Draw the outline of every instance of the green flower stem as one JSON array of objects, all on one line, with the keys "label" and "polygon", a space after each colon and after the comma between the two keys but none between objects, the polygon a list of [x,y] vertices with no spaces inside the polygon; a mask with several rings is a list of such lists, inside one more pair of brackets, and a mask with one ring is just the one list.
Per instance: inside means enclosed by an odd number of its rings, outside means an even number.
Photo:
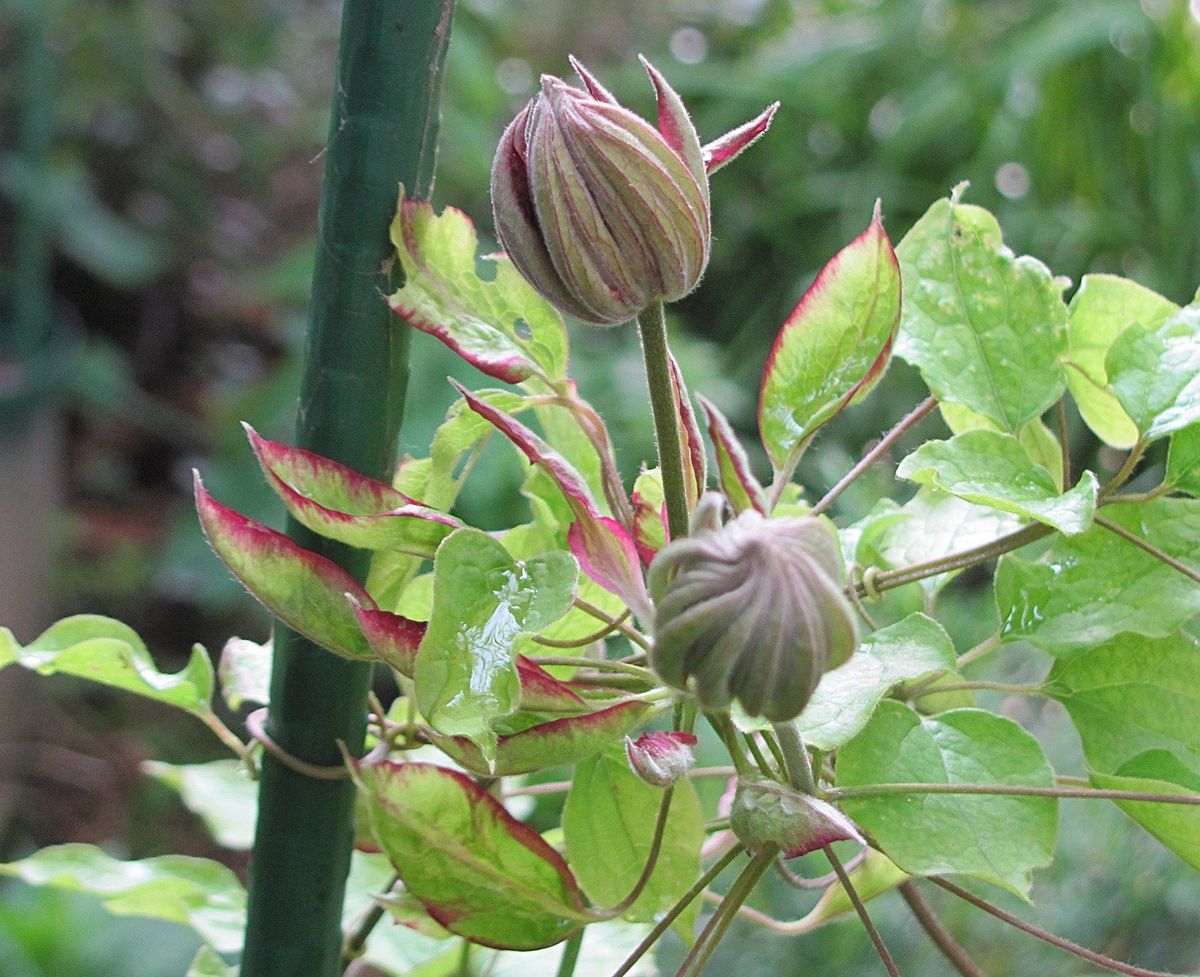
[{"label": "green flower stem", "polygon": [[753,777],[754,773],[746,759],[745,753],[739,744],[736,729],[727,713],[706,712],[704,714],[710,725],[722,740],[732,760],[738,777]]},{"label": "green flower stem", "polygon": [[984,899],[938,876],[929,876],[929,881],[1006,923],[1036,938],[1107,970],[1135,977],[1178,977],[1170,973],[1150,970],[1121,962],[1051,933],[1003,910]]},{"label": "green flower stem", "polygon": [[676,977],[696,977],[700,973],[759,880],[778,856],[779,850],[775,845],[768,845],[763,851],[756,853],[737,878],[702,931],[677,972]]},{"label": "green flower stem", "polygon": [[775,779],[776,775],[772,770],[770,765],[761,750],[753,734],[749,733],[743,733],[742,738],[763,775]]},{"label": "green flower stem", "polygon": [[644,650],[649,652],[650,646],[648,639],[634,628],[624,623],[627,612],[618,618],[614,618],[601,609],[580,598],[576,597],[573,601],[573,606],[581,610],[600,621],[612,626]]},{"label": "green flower stem", "polygon": [[914,882],[910,879],[900,884],[899,891],[915,917],[935,945],[962,977],[988,977],[984,972],[958,943],[944,926],[934,910]]},{"label": "green flower stem", "polygon": [[745,850],[740,845],[734,847],[727,852],[681,897],[636,947],[611,977],[624,977],[667,930],[684,910]]},{"label": "green flower stem", "polygon": [[614,619],[596,631],[581,638],[566,640],[553,639],[538,635],[533,635],[533,640],[539,644],[549,648],[568,649],[588,646],[604,638],[620,628],[631,615],[631,611],[627,608],[618,618]]},{"label": "green flower stem", "polygon": [[565,656],[539,656],[534,660],[540,665],[563,666],[573,666],[630,675],[654,685],[658,685],[658,679],[652,672],[647,669],[616,660],[606,659],[593,659],[581,657]]},{"label": "green flower stem", "polygon": [[563,952],[557,972],[557,977],[573,977],[580,951],[585,930],[584,927],[579,927],[567,940],[564,945]]},{"label": "green flower stem", "polygon": [[1115,523],[1103,518],[1096,516],[1094,520],[1096,524],[1122,538],[1146,552],[1152,556],[1196,582],[1200,584],[1200,571],[1195,570]]},{"label": "green flower stem", "polygon": [[1018,695],[1041,696],[1045,695],[1041,685],[1013,684],[979,680],[950,683],[943,685],[931,685],[909,694],[909,699],[915,699],[946,692],[969,691],[992,691],[1009,694]]},{"label": "green flower stem", "polygon": [[890,795],[923,794],[1036,796],[1079,799],[1101,799],[1200,806],[1200,795],[1185,795],[1143,792],[1101,788],[1060,786],[1050,787],[995,784],[912,783],[900,783],[866,785],[859,787],[831,788],[822,793],[826,800],[837,801],[853,798]]},{"label": "green flower stem", "polygon": [[668,529],[672,539],[682,539],[687,535],[689,520],[678,413],[671,379],[664,305],[660,302],[647,307],[637,318],[652,408],[667,515]]},{"label": "green flower stem", "polygon": [[887,972],[890,977],[901,977],[893,959],[880,934],[870,918],[865,906],[840,859],[834,851],[831,845],[825,845],[822,849],[832,866],[840,882],[869,936]]},{"label": "green flower stem", "polygon": [[818,501],[811,511],[810,515],[818,515],[824,511],[858,478],[868,470],[891,449],[895,442],[931,412],[938,404],[937,397],[930,396],[896,424],[870,451],[866,453],[854,467]]},{"label": "green flower stem", "polygon": [[[442,63],[448,42],[453,0],[346,0],[327,148],[297,426],[296,444],[384,481],[393,471],[405,393],[409,331],[391,315],[381,297],[395,287],[382,272],[391,250],[387,234],[400,181],[417,196],[429,192],[434,164]],[[354,788],[349,780],[317,781],[266,755],[263,762],[241,977],[333,977],[341,971],[341,911],[353,837]],[[355,756],[363,747],[370,665],[339,659],[281,625],[276,630],[268,730],[271,737],[286,753],[320,767],[341,763],[340,742]],[[322,539],[289,520],[288,535],[299,544],[339,563],[358,579],[366,578],[368,553]]]},{"label": "green flower stem", "polygon": [[794,722],[773,723],[773,728],[782,751],[786,769],[791,786],[798,790],[811,795],[818,794],[812,771],[810,758],[802,737]]}]

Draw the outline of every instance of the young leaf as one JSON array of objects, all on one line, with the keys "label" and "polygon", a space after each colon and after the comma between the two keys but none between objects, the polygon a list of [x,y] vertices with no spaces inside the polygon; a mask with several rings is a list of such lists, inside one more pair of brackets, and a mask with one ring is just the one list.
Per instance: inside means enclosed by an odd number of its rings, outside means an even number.
[{"label": "young leaf", "polygon": [[585,715],[566,717],[536,724],[516,733],[500,736],[497,741],[494,760],[490,763],[477,746],[464,736],[443,736],[433,733],[431,738],[443,752],[466,770],[483,776],[502,776],[524,774],[562,764],[577,763],[617,743],[647,716],[651,706],[640,700],[628,700]]},{"label": "young leaf", "polygon": [[955,650],[950,638],[936,621],[919,613],[913,613],[896,623],[869,634],[848,661],[824,676],[796,722],[807,744],[821,750],[834,750],[848,742],[864,728],[875,708],[891,688],[903,681],[916,679],[935,671],[955,669]]},{"label": "young leaf", "polygon": [[[447,513],[457,499],[466,471],[463,460],[478,450],[481,444],[496,428],[462,400],[454,402],[448,410],[445,419],[436,430],[430,446],[430,468],[426,477],[422,499],[428,505]],[[500,389],[474,390],[476,397],[509,414],[516,414],[528,406],[526,398],[512,391]]]},{"label": "young leaf", "polygon": [[[1167,636],[1200,610],[1200,587],[1181,573],[1107,529],[1095,526],[1076,537],[1056,539],[1040,558],[1026,561],[1013,553],[1001,558],[995,577],[995,593],[1004,641],[1024,640],[1057,657],[1071,657],[1126,631],[1152,636]],[[1200,500],[1163,498],[1144,503],[1123,503],[1104,506],[1104,517],[1177,559],[1194,564],[1200,548]]]},{"label": "young leaf", "polygon": [[[931,794],[902,794],[843,799],[843,809],[901,869],[916,875],[962,873],[993,882],[1027,899],[1032,869],[1051,863],[1057,831],[1057,801],[1049,797]],[[982,710],[960,709],[924,719],[899,702],[884,701],[861,734],[843,747],[838,756],[837,779],[839,788],[894,783],[1000,784],[1051,787],[1055,776],[1037,741],[1012,720]]]},{"label": "young leaf", "polygon": [[[595,755],[577,766],[563,811],[562,820],[568,858],[578,881],[592,902],[601,907],[615,905],[629,894],[641,873],[648,857],[663,790],[646,783],[631,771],[623,753],[612,751]],[[631,921],[652,922],[676,902],[700,875],[700,849],[704,839],[703,819],[695,790],[688,780],[676,782],[657,864],[643,892],[623,916]],[[693,903],[680,924],[689,935],[699,903]]]},{"label": "young leaf", "polygon": [[355,780],[366,800],[373,831],[409,891],[424,903],[431,915],[447,929],[474,942],[497,948],[534,949],[559,943],[589,919],[580,901],[577,883],[561,857],[537,833],[508,814],[500,803],[461,774],[429,764],[356,765]]},{"label": "young leaf", "polygon": [[931,391],[941,400],[962,403],[996,423],[1004,432],[1015,433],[1023,424],[1041,415],[1059,396],[1066,383],[1060,361],[1066,346],[1066,311],[1059,284],[1041,262],[1028,256],[1016,257],[1004,245],[997,220],[984,208],[960,204],[955,196],[935,202],[896,248],[904,278],[904,304],[896,353],[919,369]]},{"label": "young leaf", "polygon": [[1164,483],[1174,489],[1185,492],[1194,497],[1200,497],[1200,424],[1193,424],[1174,433],[1170,439]]},{"label": "young leaf", "polygon": [[1133,324],[1119,335],[1110,348],[1105,364],[1111,388],[1145,440],[1153,440],[1186,427],[1200,420],[1200,306],[1190,306],[1181,310],[1155,329]]},{"label": "young leaf", "polygon": [[514,657],[514,643],[520,633],[539,631],[568,611],[574,595],[577,569],[571,556],[558,550],[524,562],[514,561],[502,545],[480,530],[465,528],[454,532],[439,548],[435,562],[433,612],[417,654],[414,674],[419,708],[433,727],[443,734],[467,736],[479,746],[488,761],[494,758],[496,735],[490,722],[515,711],[520,699],[520,681]]},{"label": "young leaf", "polygon": [[686,493],[689,511],[693,507],[706,488],[706,452],[682,372],[674,356],[668,350],[668,357],[672,394],[678,415],[678,427],[680,438],[680,452],[684,469]]},{"label": "young leaf", "polygon": [[435,336],[483,373],[509,383],[518,383],[535,375],[551,385],[566,377],[567,336],[560,314],[534,291],[505,255],[488,256],[495,269],[494,280],[484,281],[476,272],[477,239],[473,224],[463,212],[447,207],[439,217],[429,202],[406,198],[402,187],[390,233],[404,276],[404,285],[387,299],[392,309],[415,328]]},{"label": "young leaf", "polygon": [[969,502],[1034,519],[1069,535],[1080,533],[1090,525],[1095,511],[1098,484],[1092,472],[1085,472],[1074,487],[1061,495],[1052,474],[1034,462],[1016,437],[998,432],[975,430],[958,435],[947,441],[928,441],[900,462],[896,476],[936,488]]},{"label": "young leaf", "polygon": [[[1062,451],[1058,439],[1040,418],[1036,418],[1021,425],[1015,436],[1032,460],[1050,473],[1059,492],[1063,491],[1062,478]],[[951,431],[955,435],[977,430],[1000,432],[999,426],[987,418],[958,403],[944,402],[939,404],[939,412]]]},{"label": "young leaf", "polygon": [[649,566],[657,552],[666,545],[668,531],[666,523],[665,498],[660,469],[642,470],[635,481],[632,496],[634,514],[633,535],[636,548],[643,565]]},{"label": "young leaf", "polygon": [[204,944],[198,951],[189,968],[185,977],[237,977],[235,969],[224,961],[225,960],[210,947]]},{"label": "young leaf", "polygon": [[[868,849],[864,861],[848,873],[850,879],[860,899],[865,902],[899,885],[910,878],[909,874],[900,869],[885,855],[874,849]],[[844,918],[855,912],[855,908],[846,890],[840,882],[833,882],[822,894],[814,907],[801,921],[804,933],[830,922]]]},{"label": "young leaf", "polygon": [[208,544],[250,593],[288,626],[329,650],[349,659],[371,660],[374,656],[344,595],[351,594],[363,607],[374,608],[375,603],[356,580],[331,561],[296,544],[287,537],[216,502],[204,488],[197,472],[195,476],[196,507]]},{"label": "young leaf", "polygon": [[232,636],[222,648],[218,666],[221,694],[227,705],[233,711],[239,710],[247,703],[268,704],[273,645],[270,639],[263,644]]},{"label": "young leaf", "polygon": [[888,358],[900,316],[900,269],[884,228],[878,206],[869,228],[829,261],[779,331],[769,356],[760,393],[759,420],[762,442],[777,471],[784,467],[790,454],[814,431],[841,410],[861,386],[881,372]]},{"label": "young leaf", "polygon": [[118,621],[98,615],[76,615],[57,622],[26,646],[19,646],[6,629],[0,633],[0,663],[6,658],[42,675],[65,674],[83,678],[159,701],[196,715],[210,714],[214,681],[212,665],[205,650],[199,645],[194,646],[187,665],[178,674],[163,673],[158,670],[140,637],[129,627]]},{"label": "young leaf", "polygon": [[1181,631],[1168,637],[1150,638],[1130,633],[1121,634],[1069,660],[1056,662],[1047,679],[1043,692],[1062,703],[1080,734],[1085,758],[1092,769],[1104,773],[1116,773],[1135,756],[1151,750],[1167,750],[1194,772],[1200,775],[1200,640]]},{"label": "young leaf", "polygon": [[1121,406],[1109,385],[1105,359],[1113,342],[1124,329],[1135,323],[1154,330],[1178,310],[1178,306],[1154,292],[1132,281],[1111,275],[1095,274],[1084,276],[1068,308],[1069,353],[1065,363],[1067,384],[1085,423],[1105,443],[1118,448],[1129,448],[1138,440],[1137,428]]},{"label": "young leaf", "polygon": [[[1151,750],[1130,759],[1113,774],[1092,772],[1090,778],[1092,785],[1098,788],[1187,796],[1200,801],[1200,775],[1181,764],[1174,754],[1161,750]],[[1113,802],[1124,812],[1168,848],[1194,867],[1200,870],[1200,806],[1122,800]]]},{"label": "young leaf", "polygon": [[362,607],[351,597],[350,602],[364,635],[372,650],[378,658],[406,677],[413,677],[418,649],[427,629],[427,622],[414,620],[382,610]]},{"label": "young leaf", "polygon": [[114,914],[159,919],[190,926],[219,954],[240,951],[245,923],[246,892],[232,871],[215,861],[179,855],[160,856],[134,861],[119,861],[93,845],[65,844],[39,850],[22,860],[0,865],[0,874],[17,877],[29,884],[91,894],[100,897],[105,908]]},{"label": "young leaf", "polygon": [[713,403],[699,394],[698,399],[706,415],[709,434],[716,455],[718,484],[736,515],[751,508],[765,515],[767,511],[766,494],[751,470],[748,458],[730,423]]},{"label": "young leaf", "polygon": [[613,518],[601,516],[587,486],[572,466],[532,431],[504,413],[493,408],[459,385],[455,384],[473,410],[489,420],[524,453],[530,462],[542,468],[557,484],[574,518],[567,540],[586,574],[602,586],[621,597],[641,620],[648,621],[652,614],[636,549],[632,536]]},{"label": "young leaf", "polygon": [[458,519],[415,502],[386,484],[363,476],[346,467],[312,453],[263,439],[249,426],[245,425],[249,439],[269,484],[297,520],[315,533],[350,545],[368,549],[393,549],[430,559],[441,541],[461,524]]},{"label": "young leaf", "polygon": [[157,761],[144,761],[140,767],[143,772],[177,792],[186,807],[201,818],[214,840],[225,848],[241,851],[249,850],[253,842],[257,810],[257,784],[250,780],[241,761],[231,759],[191,765],[178,765]]}]

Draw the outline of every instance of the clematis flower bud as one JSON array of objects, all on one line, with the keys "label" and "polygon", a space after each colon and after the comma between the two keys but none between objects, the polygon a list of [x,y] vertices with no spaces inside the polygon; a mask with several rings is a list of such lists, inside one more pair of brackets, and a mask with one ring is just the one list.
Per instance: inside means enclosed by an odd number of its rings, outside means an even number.
[{"label": "clematis flower bud", "polygon": [[694,764],[695,760],[692,748],[697,741],[696,735],[680,731],[667,732],[657,731],[643,734],[635,740],[625,737],[626,755],[631,768],[644,781],[656,787],[667,787],[686,774]]},{"label": "clematis flower bud", "polygon": [[711,241],[708,173],[734,157],[764,133],[777,106],[704,148],[680,99],[657,70],[642,58],[654,88],[658,106],[657,128],[623,106],[572,58],[585,89],[575,88],[552,76],[542,76],[540,93],[519,113],[503,134],[492,166],[491,193],[497,234],[516,267],[547,300],[563,311],[586,322],[605,325],[625,322],[653,302],[680,299],[697,285],[707,264]]},{"label": "clematis flower bud", "polygon": [[797,792],[775,782],[759,781],[739,782],[730,815],[731,828],[739,840],[751,851],[761,851],[768,845],[776,845],[786,859],[806,854],[840,839],[866,843],[851,820],[837,808],[817,798]]},{"label": "clematis flower bud", "polygon": [[724,709],[736,698],[748,714],[778,722],[792,719],[802,711],[823,674],[848,659],[858,641],[856,614],[843,592],[844,569],[836,536],[826,521],[813,517],[768,519],[749,509],[722,527],[716,517],[722,497],[709,492],[696,507],[690,536],[670,543],[660,551],[649,569],[649,586],[655,602],[653,666],[666,684],[687,690],[692,679],[696,696],[705,708]]}]

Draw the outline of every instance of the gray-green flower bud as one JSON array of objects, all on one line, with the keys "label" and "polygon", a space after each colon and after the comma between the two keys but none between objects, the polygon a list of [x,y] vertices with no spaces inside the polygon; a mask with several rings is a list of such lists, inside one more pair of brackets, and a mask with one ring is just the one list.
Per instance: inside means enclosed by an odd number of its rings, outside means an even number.
[{"label": "gray-green flower bud", "polygon": [[723,709],[736,699],[750,716],[762,715],[775,722],[790,720],[802,711],[823,674],[846,660],[857,645],[858,633],[855,611],[843,593],[844,569],[836,536],[827,521],[813,517],[766,519],[751,509],[723,526],[713,525],[711,493],[698,505],[692,535],[664,546],[650,567],[649,582],[655,605],[653,666],[665,683],[680,689],[693,689],[703,708]]}]

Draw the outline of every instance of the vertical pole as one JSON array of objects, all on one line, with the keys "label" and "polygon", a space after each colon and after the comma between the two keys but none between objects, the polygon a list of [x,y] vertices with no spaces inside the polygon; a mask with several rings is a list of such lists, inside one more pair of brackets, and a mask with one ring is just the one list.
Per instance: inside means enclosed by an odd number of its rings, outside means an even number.
[{"label": "vertical pole", "polygon": [[[413,195],[428,195],[434,168],[442,68],[449,37],[453,0],[345,0],[318,226],[319,230],[297,423],[297,444],[376,477],[388,478],[394,462],[408,370],[408,330],[391,315],[382,297],[391,289],[382,270],[390,250],[387,233],[401,181]],[[302,776],[265,755],[261,783],[242,977],[332,977],[340,972],[341,941],[340,916],[352,842],[353,789],[348,781],[321,781]],[[339,740],[354,754],[362,750],[370,666],[341,660],[279,624],[276,629],[268,733],[286,752],[320,766],[340,763]],[[367,554],[320,538],[291,521],[287,532],[296,542],[335,560],[362,580],[367,568]]]}]

